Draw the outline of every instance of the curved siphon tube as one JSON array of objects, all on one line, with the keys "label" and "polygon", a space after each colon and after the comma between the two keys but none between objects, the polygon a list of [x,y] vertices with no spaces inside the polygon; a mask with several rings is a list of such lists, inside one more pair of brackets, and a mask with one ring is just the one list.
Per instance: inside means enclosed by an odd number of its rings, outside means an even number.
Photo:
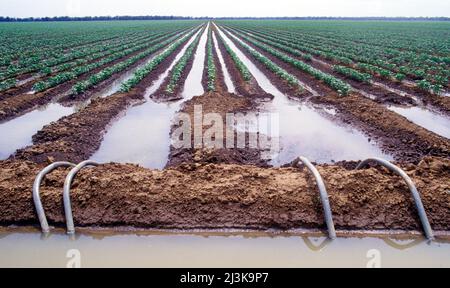
[{"label": "curved siphon tube", "polygon": [[39,173],[35,179],[33,186],[33,198],[34,204],[40,223],[42,233],[48,234],[50,230],[48,223],[42,203],[40,196],[40,186],[43,179],[46,175],[50,173],[56,169],[60,167],[75,167],[76,165],[72,163],[68,162],[57,162],[50,165],[45,168]]},{"label": "curved siphon tube", "polygon": [[300,161],[304,164],[313,175],[315,177],[316,181],[320,194],[322,204],[324,211],[325,220],[328,230],[328,235],[331,240],[333,240],[337,238],[336,232],[333,220],[331,208],[327,191],[323,180],[319,172],[309,160],[305,157],[299,157]]},{"label": "curved siphon tube", "polygon": [[71,235],[75,234],[75,229],[72,210],[71,204],[70,193],[70,187],[75,177],[79,171],[88,166],[98,166],[99,164],[95,162],[89,160],[80,163],[70,171],[66,178],[64,185],[63,198],[67,229],[67,234]]},{"label": "curved siphon tube", "polygon": [[412,180],[403,170],[386,160],[378,158],[370,158],[360,163],[356,169],[358,170],[362,169],[372,162],[375,162],[388,169],[394,172],[403,178],[408,186],[413,196],[415,203],[425,234],[428,240],[434,240],[434,235],[429,221],[422,201],[419,193],[415,185]]}]

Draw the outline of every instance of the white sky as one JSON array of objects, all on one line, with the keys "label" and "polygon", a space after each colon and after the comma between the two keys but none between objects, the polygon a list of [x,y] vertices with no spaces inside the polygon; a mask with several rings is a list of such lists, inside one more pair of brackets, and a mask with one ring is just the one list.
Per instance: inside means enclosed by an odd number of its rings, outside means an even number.
[{"label": "white sky", "polygon": [[168,0],[0,0],[0,16],[21,17],[64,16],[81,16],[154,15],[199,16],[208,16],[212,17],[227,16],[239,17],[246,16],[262,17],[267,16],[360,16],[407,16],[411,17],[422,16],[432,17],[439,16],[450,17],[450,0],[444,0],[258,0]]}]

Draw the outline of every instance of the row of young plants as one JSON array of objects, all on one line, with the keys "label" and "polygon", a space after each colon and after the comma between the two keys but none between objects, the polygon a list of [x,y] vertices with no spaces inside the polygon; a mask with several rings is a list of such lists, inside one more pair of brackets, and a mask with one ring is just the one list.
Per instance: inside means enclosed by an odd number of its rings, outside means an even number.
[{"label": "row of young plants", "polygon": [[[130,41],[131,39],[121,41],[117,43],[112,43],[109,45],[102,44],[100,48],[96,48],[90,51],[91,55],[87,55],[79,54],[80,59],[70,62],[68,62],[52,68],[48,66],[42,68],[40,72],[35,76],[37,77],[50,75],[65,71],[82,65],[86,65],[89,63],[108,56],[126,49],[130,47],[130,46],[126,44],[133,43],[132,45],[145,43],[146,41],[150,41],[156,39],[163,34],[158,33],[150,37],[139,38],[134,41]],[[0,92],[12,88],[16,87],[18,82],[15,78],[12,78],[7,80],[0,82]]]},{"label": "row of young plants", "polygon": [[200,40],[202,33],[199,33],[196,37],[194,41],[190,44],[183,55],[175,65],[172,70],[171,73],[169,82],[166,87],[165,92],[171,94],[173,94],[177,86],[188,63],[193,56],[194,54],[195,49],[197,46]]},{"label": "row of young plants", "polygon": [[216,69],[214,58],[214,54],[213,50],[214,48],[213,43],[212,32],[212,28],[210,28],[208,32],[207,51],[207,65],[208,87],[208,91],[215,91],[216,87],[217,70]]},{"label": "row of young plants", "polygon": [[175,31],[180,31],[195,27],[197,25],[196,21],[188,22],[155,22],[116,22],[94,23],[87,22],[73,23],[34,23],[21,26],[17,25],[4,26],[0,27],[0,60],[5,66],[0,67],[0,81],[8,80],[22,74],[26,74],[44,69],[49,72],[49,68],[79,58],[82,51],[90,52],[95,47],[101,47],[109,43],[129,39],[131,44],[134,38],[145,37],[155,33],[169,33]]},{"label": "row of young plants", "polygon": [[[278,42],[276,46],[288,52],[292,48],[314,54],[314,55],[346,65],[350,66],[369,73],[374,76],[380,77],[389,80],[402,81],[406,79],[406,75],[410,74],[408,68],[404,67],[397,68],[397,73],[390,71],[392,70],[385,69],[375,65],[359,62],[355,63],[349,58],[344,58],[330,54],[326,54],[320,50],[316,50],[313,48],[305,48],[305,44],[293,44],[290,42],[282,40],[280,37],[267,36],[264,37],[269,37],[273,39],[277,39]],[[448,77],[442,76],[442,73],[449,73],[444,69],[440,75],[433,75],[433,80],[427,80],[425,79],[416,81],[417,87],[427,92],[432,92],[436,94],[441,93],[448,82]],[[259,40],[263,39],[265,43],[273,44],[277,42],[264,39],[264,38],[254,35],[252,30],[252,37]],[[367,58],[362,58],[366,61],[380,65],[383,62],[380,60],[368,61]],[[419,76],[426,77],[425,72],[418,70],[415,76]],[[382,66],[388,66],[392,69],[392,65],[383,64]]]},{"label": "row of young plants", "polygon": [[[392,80],[402,81],[408,75],[415,78],[427,78],[427,82],[431,85],[432,89],[435,93],[439,93],[448,82],[448,70],[442,66],[423,66],[424,61],[411,61],[412,68],[405,66],[399,66],[377,58],[372,55],[367,55],[371,52],[367,50],[363,51],[359,50],[353,54],[349,52],[352,49],[348,47],[344,52],[334,48],[327,49],[319,43],[315,43],[311,46],[301,39],[290,39],[286,40],[279,33],[275,34],[272,32],[267,35],[258,31],[251,30],[252,35],[258,34],[265,38],[270,38],[278,42],[286,41],[283,44],[301,51],[307,52],[326,59],[338,62],[342,64],[352,66],[359,69],[364,68],[363,70],[373,75]],[[435,72],[430,73],[431,69]],[[415,67],[420,67],[420,69],[414,68]],[[418,85],[419,89],[422,86]],[[423,83],[426,81],[419,81]],[[380,67],[386,67],[386,69]]]},{"label": "row of young plants", "polygon": [[[257,51],[245,43],[239,40],[236,40],[239,45],[248,51],[254,58],[265,66],[271,71],[279,77],[285,81],[292,87],[294,87],[303,90],[303,86],[302,88],[299,83],[297,78],[289,73],[285,70],[280,67],[268,58]],[[227,34],[232,37],[234,36],[229,33]]]},{"label": "row of young plants", "polygon": [[130,91],[142,81],[146,77],[153,71],[167,58],[176,50],[182,45],[187,42],[190,37],[192,37],[198,29],[195,29],[171,45],[165,50],[154,58],[147,64],[143,67],[139,69],[134,73],[133,77],[126,81],[127,82],[122,83],[121,87],[120,92],[125,93]]},{"label": "row of young plants", "polygon": [[218,34],[221,43],[225,48],[226,51],[232,60],[239,72],[244,81],[248,82],[252,79],[252,75],[247,67],[240,59],[237,55],[230,47],[219,33]]},{"label": "row of young plants", "polygon": [[136,55],[124,61],[102,70],[98,73],[93,75],[88,79],[86,81],[82,81],[75,84],[72,89],[72,93],[76,95],[84,93],[88,89],[94,86],[111,77],[112,75],[123,71],[130,66],[147,57],[157,51],[163,48],[173,42],[173,41],[180,36],[177,35],[166,40],[158,44],[151,47],[143,52]]},{"label": "row of young plants", "polygon": [[102,41],[94,44],[91,43],[86,46],[77,47],[76,49],[72,49],[69,51],[67,51],[63,48],[55,49],[57,48],[49,48],[44,51],[46,52],[40,51],[40,53],[32,54],[25,58],[21,58],[15,62],[11,62],[0,74],[0,80],[4,80],[6,79],[15,77],[19,75],[29,73],[36,72],[47,67],[51,67],[55,65],[75,59],[79,57],[80,49],[85,49],[89,51],[91,50],[93,46],[102,47],[106,43]]},{"label": "row of young plants", "polygon": [[[104,53],[107,57],[107,53],[114,48],[120,47],[138,41],[138,43],[155,38],[156,35],[163,35],[161,33],[150,34],[150,37],[146,36],[137,38],[130,38],[126,37],[119,40],[104,43],[100,43],[90,47],[75,51],[71,53],[64,54],[60,57],[49,60],[47,60],[33,64],[20,68],[18,67],[13,70],[8,70],[5,74],[1,75],[2,79],[7,78],[15,77],[22,74],[36,72],[39,74],[46,75],[59,72],[78,66],[79,64],[83,64],[80,60],[91,55],[95,55],[99,59]],[[61,64],[61,67],[53,67],[55,66]],[[68,62],[76,59],[74,62]]]},{"label": "row of young plants", "polygon": [[336,66],[333,66],[333,70],[339,74],[343,75],[359,82],[368,83],[372,80],[372,76],[370,74],[366,73],[362,73],[354,69],[347,67],[338,65],[334,65]]},{"label": "row of young plants", "polygon": [[[103,58],[99,61],[90,64],[77,67],[69,71],[58,74],[55,76],[51,77],[45,81],[38,82],[33,86],[33,90],[37,92],[42,92],[48,89],[56,86],[68,81],[73,80],[80,76],[100,67],[137,52],[155,43],[155,42],[159,42],[164,39],[158,39],[148,43],[145,40],[143,44],[136,45],[134,44],[130,44],[120,49],[121,51],[115,53],[108,57]],[[153,49],[151,47],[143,52],[137,55],[146,55]],[[121,49],[125,47],[125,51]]]},{"label": "row of young plants", "polygon": [[328,86],[337,92],[341,95],[345,96],[351,91],[351,87],[343,81],[333,76],[323,72],[303,62],[291,57],[286,54],[267,45],[252,39],[249,37],[241,33],[237,33],[237,35],[253,45],[265,51],[279,59],[284,62],[300,70],[309,74],[318,80],[322,81]]}]

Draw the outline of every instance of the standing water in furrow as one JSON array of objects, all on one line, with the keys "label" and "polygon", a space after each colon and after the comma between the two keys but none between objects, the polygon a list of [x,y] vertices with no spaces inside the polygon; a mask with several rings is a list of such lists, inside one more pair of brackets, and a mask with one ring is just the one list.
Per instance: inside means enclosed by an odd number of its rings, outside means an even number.
[{"label": "standing water in furrow", "polygon": [[264,91],[275,96],[275,99],[270,103],[262,105],[261,109],[273,113],[277,113],[279,120],[280,152],[274,155],[271,164],[275,166],[280,166],[290,162],[300,156],[306,156],[312,161],[320,163],[329,163],[334,161],[355,160],[361,160],[370,157],[381,157],[387,159],[393,158],[383,153],[381,149],[375,145],[369,142],[368,138],[361,132],[355,128],[341,126],[326,118],[310,107],[291,100],[278,90],[262,72],[234,44],[220,28],[218,30],[220,34],[226,42],[235,52],[242,61],[246,64],[258,83]]},{"label": "standing water in furrow", "polygon": [[403,107],[389,106],[388,109],[399,114],[403,116],[412,122],[426,129],[446,138],[450,139],[450,119],[444,116],[431,111],[425,108],[417,107]]},{"label": "standing water in furrow", "polygon": [[46,125],[63,117],[71,114],[75,112],[75,107],[65,107],[59,104],[51,103],[44,107],[32,111],[12,120],[0,124],[0,160],[5,160],[17,150],[32,144],[32,136],[34,135]]},{"label": "standing water in furrow", "polygon": [[229,72],[226,66],[225,61],[222,54],[220,49],[219,48],[218,41],[215,33],[212,33],[213,37],[214,49],[216,50],[219,60],[223,73],[225,82],[228,92],[232,93],[236,93],[236,89],[234,85]]},{"label": "standing water in furrow", "polygon": [[[182,57],[186,51],[201,31],[198,31],[189,41],[177,55],[175,59],[170,66],[147,90],[145,95],[146,103],[134,107],[128,110],[125,116],[115,123],[107,132],[100,148],[91,159],[102,163],[108,162],[129,163],[137,164],[146,168],[159,169],[164,168],[167,163],[170,150],[170,134],[171,124],[175,114],[179,110],[182,103],[196,95],[198,88],[194,83],[194,87],[185,88],[183,93],[184,99],[177,102],[167,103],[156,103],[150,98],[160,87],[166,79],[172,69]],[[205,50],[206,43],[207,29],[205,29],[200,41],[197,51]],[[203,70],[203,66],[204,59],[197,59],[205,56],[205,52],[202,55],[196,54],[194,65],[201,62],[199,69]],[[198,84],[201,86],[201,72]],[[196,72],[192,69],[188,76]],[[191,82],[186,82],[185,86],[191,85]],[[203,87],[200,93],[203,93]]]}]

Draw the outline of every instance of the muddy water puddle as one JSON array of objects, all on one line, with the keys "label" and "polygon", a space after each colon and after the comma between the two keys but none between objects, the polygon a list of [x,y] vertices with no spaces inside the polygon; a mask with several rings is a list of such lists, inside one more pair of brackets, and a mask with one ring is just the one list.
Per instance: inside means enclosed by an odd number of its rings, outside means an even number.
[{"label": "muddy water puddle", "polygon": [[[149,97],[155,93],[162,84],[172,69],[193,41],[200,31],[192,37],[178,54],[168,69],[147,89],[145,97],[147,102],[130,108],[126,113],[126,115],[117,121],[108,129],[100,148],[90,159],[102,163],[110,162],[138,164],[145,168],[158,169],[163,169],[167,163],[169,155],[171,142],[170,135],[171,125],[177,111],[179,111],[183,102],[203,93],[203,87],[201,87],[201,93],[197,95],[199,89],[197,84],[201,82],[202,74],[198,75],[199,71],[203,71],[205,53],[196,54],[195,63],[202,66],[196,69],[192,69],[189,76],[193,82],[186,81],[183,93],[184,99],[181,101],[170,103],[156,103]],[[201,38],[200,44],[197,52],[205,50],[206,44],[206,29]],[[197,59],[199,55],[204,59]]]},{"label": "muddy water puddle", "polygon": [[74,264],[84,268],[91,267],[170,267],[185,268],[208,267],[214,268],[233,267],[277,268],[282,267],[354,267],[358,268],[377,267],[450,267],[450,244],[446,242],[434,242],[430,244],[419,238],[404,240],[392,240],[385,238],[340,238],[334,241],[329,241],[325,238],[302,235],[289,235],[241,233],[199,234],[176,233],[110,234],[81,234],[73,241],[63,234],[53,234],[45,239],[38,232],[0,232],[0,267],[54,267],[58,268],[73,267]]},{"label": "muddy water puddle", "polygon": [[392,157],[383,153],[381,149],[368,139],[361,131],[347,126],[343,126],[323,116],[313,108],[306,104],[293,101],[289,99],[273,85],[269,79],[259,70],[245,54],[241,52],[223,32],[219,30],[221,35],[238,56],[245,64],[253,75],[258,83],[264,91],[275,96],[275,99],[270,103],[263,104],[261,108],[264,111],[275,113],[279,116],[279,123],[280,149],[279,153],[273,154],[272,165],[279,166],[290,162],[300,156],[306,156],[312,161],[319,163],[329,163],[334,161],[351,160],[362,160],[369,157],[381,157],[392,161]]},{"label": "muddy water puddle", "polygon": [[408,107],[408,108],[392,106],[387,108],[394,112],[403,116],[412,122],[426,129],[446,138],[450,139],[450,119],[442,115],[433,112],[427,109],[419,107]]},{"label": "muddy water puddle", "polygon": [[63,117],[74,113],[74,108],[66,107],[53,103],[32,111],[12,120],[0,124],[0,160],[6,159],[17,150],[32,144],[32,136],[34,135],[45,126]]}]

